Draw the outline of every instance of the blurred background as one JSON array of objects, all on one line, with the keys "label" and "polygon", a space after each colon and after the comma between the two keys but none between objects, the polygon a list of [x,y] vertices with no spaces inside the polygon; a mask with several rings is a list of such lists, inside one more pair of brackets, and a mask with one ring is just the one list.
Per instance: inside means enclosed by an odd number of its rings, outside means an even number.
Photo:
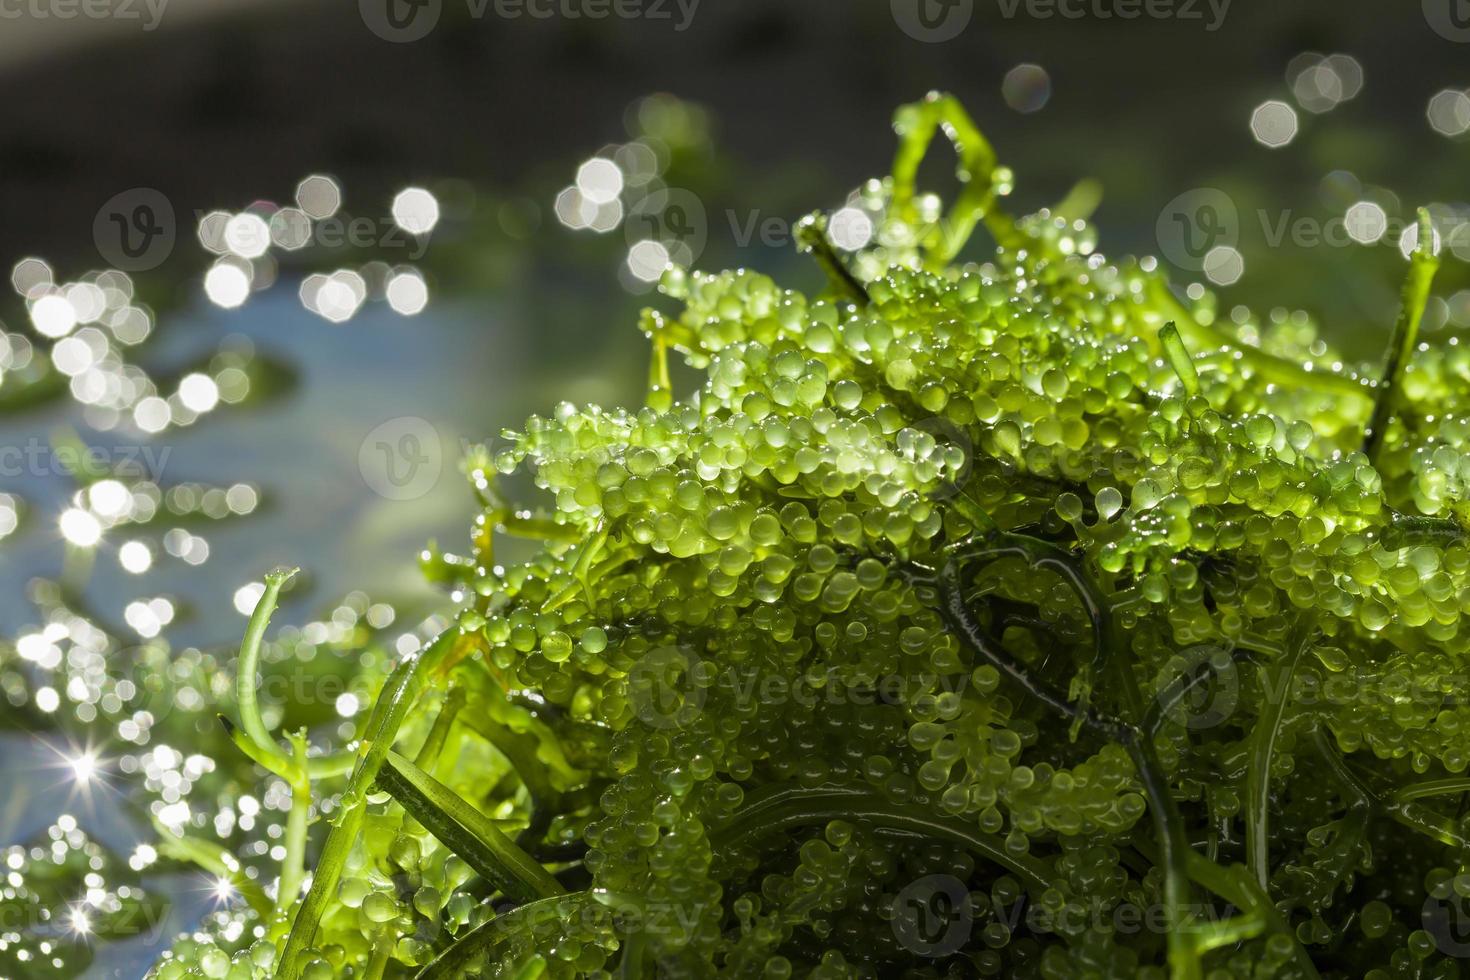
[{"label": "blurred background", "polygon": [[[1157,254],[1179,282],[1217,288],[1221,312],[1245,303],[1280,320],[1309,314],[1348,360],[1376,364],[1391,327],[1413,207],[1430,204],[1447,262],[1425,325],[1447,338],[1469,329],[1470,6],[1459,0],[1267,4],[1204,0],[475,0],[2,0],[0,13],[0,457],[0,693],[7,702],[0,766],[14,789],[0,805],[0,845],[22,862],[51,853],[55,881],[31,887],[23,920],[70,951],[61,967],[16,933],[0,933],[0,964],[21,975],[133,976],[219,897],[184,890],[152,929],[120,928],[107,944],[90,917],[127,906],[140,892],[84,880],[104,851],[135,876],[155,872],[147,815],[167,822],[215,764],[183,743],[213,730],[210,680],[237,642],[266,568],[288,562],[305,570],[277,617],[297,658],[345,676],[357,648],[406,652],[455,604],[419,568],[426,543],[460,551],[478,507],[458,465],[462,452],[562,400],[629,403],[642,398],[647,352],[635,320],[665,262],[756,267],[793,286],[816,286],[819,274],[791,245],[791,222],[813,209],[841,210],[862,180],[888,171],[894,107],[937,87],[957,93],[1018,178],[1008,207],[1019,213],[1058,203],[1084,178],[1096,179],[1101,251]],[[360,699],[340,686],[316,722],[349,736]],[[953,186],[947,151],[925,165],[931,187]],[[240,805],[217,837],[250,831]],[[839,245],[860,248],[866,231],[856,219]],[[100,893],[77,913],[77,887]]]}]

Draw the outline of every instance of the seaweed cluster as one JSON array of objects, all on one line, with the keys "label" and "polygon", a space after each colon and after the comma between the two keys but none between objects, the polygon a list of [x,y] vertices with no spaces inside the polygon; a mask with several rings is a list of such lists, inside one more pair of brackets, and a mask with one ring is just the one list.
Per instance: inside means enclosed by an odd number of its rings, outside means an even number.
[{"label": "seaweed cluster", "polygon": [[[1108,262],[1072,203],[1016,220],[1002,208],[1013,179],[954,99],[937,95],[898,111],[894,174],[859,191],[875,235],[859,253],[838,251],[818,214],[801,223],[799,240],[826,271],[826,288],[809,296],[747,269],[708,275],[670,268],[661,289],[681,309],[643,314],[653,353],[645,407],[558,406],[465,463],[483,508],[465,556],[429,555],[428,571],[467,599],[457,623],[385,676],[362,740],[329,753],[265,729],[249,689],[283,571],[269,578],[239,663],[237,745],[293,788],[284,866],[232,937],[202,932],[183,940],[156,969],[157,977],[815,977],[1453,977],[1470,944],[1457,928],[1470,884],[1470,709],[1462,698],[1470,663],[1462,620],[1470,610],[1468,352],[1418,343],[1417,328],[1437,262],[1424,214],[1385,371],[1344,367],[1303,316],[1219,316],[1208,292],[1178,298],[1151,259]],[[941,131],[958,150],[960,191],[948,206],[914,187],[920,160]],[[499,563],[495,544],[506,534],[543,542],[527,562]],[[670,353],[702,372],[697,390],[675,397]],[[503,475],[532,473],[540,503],[508,500]],[[302,862],[314,817],[330,823],[310,874]],[[958,257],[982,225],[996,250],[981,262]]]}]

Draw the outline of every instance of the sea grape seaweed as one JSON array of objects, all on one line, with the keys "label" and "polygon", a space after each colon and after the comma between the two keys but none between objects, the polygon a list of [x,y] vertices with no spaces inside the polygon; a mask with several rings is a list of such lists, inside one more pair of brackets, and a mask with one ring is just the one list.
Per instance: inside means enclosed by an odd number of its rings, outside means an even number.
[{"label": "sea grape seaweed", "polygon": [[[900,110],[894,176],[861,189],[875,235],[855,254],[834,248],[820,215],[801,223],[799,241],[826,273],[827,289],[805,296],[753,271],[668,272],[661,285],[671,304],[641,319],[652,346],[647,405],[629,410],[560,404],[466,461],[483,509],[466,556],[429,556],[428,572],[470,598],[456,624],[388,676],[363,740],[342,765],[288,753],[241,699],[240,748],[308,793],[329,826],[300,899],[244,916],[243,934],[189,937],[157,969],[157,976],[430,977],[1439,977],[1458,976],[1460,896],[1470,895],[1470,709],[1465,706],[1470,559],[1464,531],[1470,470],[1470,353],[1416,342],[1436,260],[1425,214],[1386,368],[1345,369],[1304,318],[1220,317],[1210,294],[1182,302],[1151,260],[1108,262],[1075,208],[1014,219],[1003,209],[1013,178],[954,99],[935,96]],[[941,132],[956,145],[961,188],[950,208],[913,186],[921,159]],[[531,561],[501,565],[493,548],[505,532],[544,540]],[[496,479],[528,469],[543,495],[511,502]],[[673,390],[671,352],[704,373],[696,391]]]}]

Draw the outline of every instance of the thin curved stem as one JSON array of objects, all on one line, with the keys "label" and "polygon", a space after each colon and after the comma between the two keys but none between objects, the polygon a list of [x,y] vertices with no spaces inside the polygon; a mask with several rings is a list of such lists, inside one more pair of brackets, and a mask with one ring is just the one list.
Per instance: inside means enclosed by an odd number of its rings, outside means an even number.
[{"label": "thin curved stem", "polygon": [[[1375,809],[1387,815],[1401,825],[1453,848],[1470,848],[1470,839],[1460,831],[1458,820],[1431,810],[1414,801],[1425,796],[1440,795],[1440,787],[1447,787],[1442,792],[1451,793],[1461,791],[1455,779],[1438,780],[1389,791],[1387,796],[1371,788],[1363,776],[1355,772],[1328,737],[1318,736],[1319,747],[1330,760],[1335,772]],[[1424,791],[1424,787],[1435,787],[1429,791]]]},{"label": "thin curved stem", "polygon": [[[1166,280],[1159,277],[1153,280],[1149,290],[1149,298],[1167,311],[1169,321],[1173,322],[1203,345],[1226,347],[1262,379],[1284,385],[1299,385],[1338,395],[1355,395],[1368,400],[1373,399],[1374,386],[1365,380],[1325,370],[1308,370],[1300,364],[1274,355],[1257,347],[1248,345],[1218,329],[1198,323],[1171,293]],[[1209,354],[1201,361],[1208,362]]]},{"label": "thin curved stem", "polygon": [[[1210,683],[1217,676],[1213,669],[1196,670],[1192,673],[1182,673],[1171,683],[1158,691],[1147,713],[1142,727],[1146,735],[1151,738],[1156,737],[1172,711],[1194,692],[1198,687]],[[1251,651],[1245,646],[1237,645],[1230,652],[1232,659],[1249,659]]]},{"label": "thin curved stem", "polygon": [[1406,803],[1420,798],[1443,795],[1453,795],[1470,791],[1470,777],[1454,777],[1412,784],[1402,787],[1393,793],[1395,802]]},{"label": "thin curved stem", "polygon": [[1178,378],[1187,396],[1192,397],[1199,395],[1200,391],[1199,377],[1190,354],[1173,320],[1159,330],[1159,339],[1172,369]]},{"label": "thin curved stem", "polygon": [[1370,463],[1376,464],[1384,434],[1397,402],[1400,376],[1411,358],[1435,273],[1439,265],[1439,258],[1434,249],[1434,232],[1428,209],[1420,208],[1418,212],[1417,237],[1402,291],[1400,312],[1396,322],[1388,360],[1377,393],[1371,418],[1364,432],[1363,450]]},{"label": "thin curved stem", "polygon": [[176,832],[165,826],[154,817],[153,821],[160,840],[159,851],[176,860],[192,863],[230,885],[263,921],[268,920],[272,911],[272,903],[258,884],[245,874],[238,860],[225,848],[216,844]]},{"label": "thin curved stem", "polygon": [[[937,571],[937,586],[942,598],[941,614],[952,631],[988,661],[1052,709],[1073,720],[1074,730],[1081,725],[1098,730],[1124,747],[1133,762],[1146,798],[1159,844],[1165,902],[1171,922],[1167,943],[1172,975],[1178,980],[1198,980],[1202,975],[1201,959],[1188,932],[1188,879],[1185,863],[1190,850],[1182,819],[1170,789],[1167,776],[1150,737],[1136,726],[1145,716],[1142,697],[1128,664],[1106,655],[1120,645],[1112,615],[1099,588],[1066,551],[1049,543],[1010,532],[972,541],[960,542],[946,549],[946,559]],[[1133,722],[1103,717],[1086,704],[1069,702],[1017,665],[974,619],[964,599],[960,570],[963,560],[1023,555],[1036,567],[1053,569],[1072,585],[1092,621],[1098,649],[1093,661],[1100,678],[1103,668],[1110,667]]]},{"label": "thin curved stem", "polygon": [[305,899],[301,903],[280,958],[280,980],[299,980],[304,963],[302,954],[315,940],[318,924],[330,898],[335,894],[346,859],[360,832],[366,808],[366,797],[383,765],[407,713],[418,698],[430,674],[449,662],[459,641],[466,636],[455,626],[449,627],[418,654],[403,659],[388,677],[371,713],[357,763],[328,836]]},{"label": "thin curved stem", "polygon": [[803,218],[795,227],[795,236],[800,250],[813,256],[826,274],[829,284],[835,292],[860,307],[869,306],[870,298],[866,288],[851,272],[836,253],[827,234],[827,219],[822,213],[814,213]]},{"label": "thin curved stem", "polygon": [[527,901],[562,894],[564,890],[542,865],[514,844],[491,820],[446,786],[402,756],[391,752],[378,778],[379,784],[440,841],[509,897],[518,901]]},{"label": "thin curved stem", "polygon": [[[264,591],[251,615],[240,649],[236,667],[235,690],[242,731],[255,751],[247,750],[241,739],[234,740],[255,761],[295,785],[297,781],[297,757],[287,753],[270,734],[260,715],[257,697],[257,676],[261,649],[266,631],[277,604],[280,590],[299,570],[293,567],[280,567],[266,574]],[[321,756],[305,757],[304,777],[312,779],[328,778],[346,773],[352,766],[355,756],[349,749]]]},{"label": "thin curved stem", "polygon": [[240,647],[236,670],[235,691],[242,729],[261,750],[289,762],[289,758],[267,730],[260,716],[257,695],[257,674],[261,648],[270,619],[276,608],[280,591],[299,571],[293,567],[281,567],[268,572],[264,578],[264,590],[252,613]]},{"label": "thin curved stem", "polygon": [[909,224],[918,225],[914,200],[917,171],[941,127],[951,141],[959,158],[958,175],[962,188],[941,225],[920,237],[927,251],[925,265],[932,270],[944,269],[967,242],[977,223],[983,218],[994,237],[1003,245],[1013,243],[1017,235],[1013,221],[994,210],[995,190],[992,177],[996,167],[996,153],[958,100],[950,94],[931,92],[923,101],[899,107],[893,123],[900,140],[892,168],[892,201],[894,209]]},{"label": "thin curved stem", "polygon": [[[1109,601],[1069,551],[1048,541],[1015,532],[995,532],[948,546],[945,553],[957,577],[961,563],[979,560],[990,561],[1006,557],[1021,557],[1034,569],[1049,571],[1059,576],[1073,589],[1092,627],[1094,640],[1094,655],[1090,663],[1073,679],[1070,701],[1075,702],[1075,708],[1069,705],[1067,712],[1074,721],[1074,735],[1077,725],[1094,724],[1088,716],[1098,717],[1091,710],[1091,688],[1106,671],[1110,652],[1119,646]],[[1140,720],[1143,714],[1140,702],[1135,713]]]},{"label": "thin curved stem", "polygon": [[[278,884],[276,907],[277,913],[283,913],[296,902],[305,874],[305,856],[311,795],[309,778],[301,778],[291,783],[292,802],[287,821],[284,841],[286,849]],[[291,736],[295,769],[298,774],[306,773],[306,740],[304,732]]]},{"label": "thin curved stem", "polygon": [[1030,889],[1038,894],[1053,886],[1048,871],[1032,858],[1010,854],[1001,838],[980,832],[965,824],[940,817],[928,811],[892,803],[874,790],[828,786],[812,788],[783,784],[768,790],[711,833],[711,844],[717,851],[732,847],[753,836],[774,833],[787,833],[795,828],[839,820],[870,824],[878,828],[910,832],[926,838],[960,845],[1015,874]]},{"label": "thin curved stem", "polygon": [[1293,629],[1284,666],[1284,672],[1276,697],[1266,697],[1251,736],[1251,754],[1247,772],[1245,808],[1247,865],[1259,887],[1264,890],[1268,888],[1270,871],[1269,858],[1269,792],[1272,760],[1294,674],[1312,635],[1312,628],[1308,616],[1301,615]]},{"label": "thin curved stem", "polygon": [[[965,599],[961,578],[959,561],[949,558],[934,573],[934,587],[938,589],[940,600],[939,611],[950,632],[988,663],[1052,710],[1074,722],[1099,732],[1111,739],[1122,742],[1131,738],[1126,724],[1068,700],[1044,682],[1035,678],[1012,658],[1002,645],[980,626]],[[927,569],[915,575],[922,576]]]},{"label": "thin curved stem", "polygon": [[525,920],[546,918],[564,920],[593,897],[587,891],[533,901],[490,919],[464,935],[459,937],[437,957],[416,974],[416,980],[445,980],[458,976],[475,963],[488,959],[494,952]]},{"label": "thin curved stem", "polygon": [[372,954],[367,971],[365,980],[382,980],[395,945],[390,931],[384,928],[375,936]]}]

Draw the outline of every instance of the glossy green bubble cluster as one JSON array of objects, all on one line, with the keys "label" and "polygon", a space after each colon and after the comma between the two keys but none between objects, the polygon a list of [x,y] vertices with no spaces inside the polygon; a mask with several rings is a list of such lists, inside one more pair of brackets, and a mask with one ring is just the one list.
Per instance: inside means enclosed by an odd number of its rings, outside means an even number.
[{"label": "glossy green bubble cluster", "polygon": [[[678,309],[643,316],[654,351],[645,408],[560,405],[467,462],[484,507],[468,556],[427,555],[429,572],[469,598],[459,622],[388,676],[360,746],[315,771],[264,735],[235,741],[303,793],[322,794],[330,826],[305,893],[256,925],[254,946],[192,939],[158,970],[159,977],[1045,977],[1454,977],[1470,947],[1460,901],[1470,894],[1470,672],[1470,551],[1463,528],[1470,468],[1466,350],[1420,346],[1416,331],[1437,259],[1423,247],[1410,258],[1399,324],[1383,328],[1388,367],[1344,368],[1301,316],[1217,318],[1211,296],[1180,301],[1151,260],[1108,262],[1071,203],[1015,221],[1000,206],[1013,180],[953,99],[937,96],[900,110],[894,175],[859,192],[874,237],[859,253],[838,252],[818,215],[800,225],[800,241],[828,274],[824,292],[804,295],[753,271],[668,272],[661,287]],[[960,152],[961,191],[948,208],[913,187],[919,161],[941,128]],[[530,561],[500,565],[494,545],[506,533],[545,542]],[[671,350],[703,373],[697,389],[677,396],[668,381]],[[513,505],[501,483],[528,472],[545,496]],[[978,263],[957,256],[981,223],[997,249]]]}]

